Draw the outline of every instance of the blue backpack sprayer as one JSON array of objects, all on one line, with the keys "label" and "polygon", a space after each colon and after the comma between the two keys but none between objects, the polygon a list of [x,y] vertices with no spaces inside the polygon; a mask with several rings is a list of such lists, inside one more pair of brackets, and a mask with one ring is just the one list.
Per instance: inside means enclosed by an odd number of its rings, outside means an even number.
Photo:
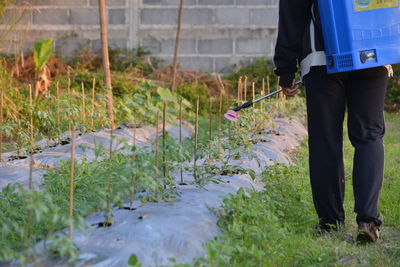
[{"label": "blue backpack sprayer", "polygon": [[[400,63],[400,0],[318,0],[325,47],[327,71],[329,73],[335,73],[381,66]],[[224,117],[229,120],[236,121],[238,116],[236,112],[242,109],[250,107],[256,102],[260,101],[282,91],[279,90],[270,94],[253,101],[248,102],[227,112]]]}]

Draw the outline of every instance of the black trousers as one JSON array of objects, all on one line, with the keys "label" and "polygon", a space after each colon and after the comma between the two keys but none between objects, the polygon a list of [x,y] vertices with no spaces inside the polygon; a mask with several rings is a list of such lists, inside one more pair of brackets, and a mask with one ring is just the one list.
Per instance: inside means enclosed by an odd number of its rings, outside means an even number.
[{"label": "black trousers", "polygon": [[383,179],[384,157],[383,137],[385,132],[384,111],[384,101],[387,87],[388,73],[385,67],[380,67],[343,73],[328,75],[325,66],[312,67],[310,73],[305,76],[304,80],[306,89],[309,141],[309,159],[310,175],[314,204],[322,226],[343,224],[345,220],[345,216],[343,207],[345,184],[342,144],[343,138],[343,124],[346,107],[348,112],[348,132],[350,140],[355,149],[353,171],[353,184],[355,204],[355,211],[357,215],[357,221],[369,222],[373,221],[380,225],[378,206],[378,199]]}]

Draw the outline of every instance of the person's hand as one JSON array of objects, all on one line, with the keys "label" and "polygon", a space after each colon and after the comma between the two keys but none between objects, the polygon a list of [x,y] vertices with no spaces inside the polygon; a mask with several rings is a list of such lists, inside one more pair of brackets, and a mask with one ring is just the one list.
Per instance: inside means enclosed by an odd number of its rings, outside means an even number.
[{"label": "person's hand", "polygon": [[284,94],[289,97],[293,97],[295,95],[299,92],[298,87],[299,86],[295,84],[295,74],[293,73],[283,73],[285,74],[281,74],[280,77],[279,84],[282,89]]},{"label": "person's hand", "polygon": [[283,93],[288,97],[292,97],[296,95],[298,92],[299,94],[298,85],[295,85],[293,80],[293,85],[290,87],[282,87]]}]

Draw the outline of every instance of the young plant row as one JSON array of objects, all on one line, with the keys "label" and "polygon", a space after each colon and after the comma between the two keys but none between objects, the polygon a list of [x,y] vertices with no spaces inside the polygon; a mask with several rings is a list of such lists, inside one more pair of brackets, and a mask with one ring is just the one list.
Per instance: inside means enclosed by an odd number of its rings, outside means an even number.
[{"label": "young plant row", "polygon": [[[73,161],[63,162],[58,168],[48,171],[44,177],[45,181],[42,191],[27,190],[17,185],[9,185],[0,195],[1,208],[5,211],[0,218],[2,247],[6,248],[0,252],[0,261],[6,261],[16,258],[24,262],[36,255],[35,247],[36,241],[43,240],[48,250],[73,260],[78,256],[75,246],[71,242],[73,228],[85,228],[83,217],[95,211],[102,211],[105,219],[96,226],[113,226],[113,209],[117,207],[131,210],[138,207],[133,204],[136,198],[142,203],[149,201],[172,201],[176,195],[175,191],[177,171],[194,174],[196,185],[201,186],[210,181],[218,182],[221,175],[231,175],[235,173],[248,173],[254,178],[254,172],[231,164],[230,159],[239,159],[243,153],[249,153],[250,146],[255,143],[260,130],[271,125],[273,116],[286,108],[299,108],[298,101],[286,101],[281,103],[274,100],[242,113],[241,124],[233,125],[223,122],[221,111],[216,117],[210,113],[210,118],[195,116],[196,133],[192,138],[176,140],[172,138],[164,131],[160,143],[157,136],[154,146],[141,148],[128,143],[128,140],[116,140],[112,137],[113,142],[119,142],[120,150],[109,151],[99,144],[95,145],[95,160],[91,162],[84,160],[78,164]],[[152,110],[156,114],[155,119],[148,116],[147,121],[154,119],[158,129],[162,110],[163,125],[175,118],[182,118],[183,101],[176,101],[176,96],[165,89],[158,88],[157,92],[159,99],[155,100],[153,96],[148,95],[144,98],[136,93],[130,105],[122,104],[120,112],[126,112],[125,118],[135,121],[131,136],[135,136],[136,126],[140,120],[134,119],[130,108],[138,109],[142,108],[144,113]],[[65,231],[57,235],[55,233],[67,226],[71,227],[69,240]],[[195,165],[198,158],[206,159],[203,165]],[[270,109],[270,115],[265,117],[264,110]],[[198,103],[194,103],[196,107],[194,114],[198,114]],[[146,98],[149,103],[139,107]],[[190,117],[190,112],[186,110],[184,117]],[[181,185],[186,184],[181,174]],[[143,83],[143,87],[150,86],[150,83]],[[70,114],[80,114],[79,110]],[[129,200],[129,205],[123,201]],[[191,105],[186,103],[185,107]]]}]

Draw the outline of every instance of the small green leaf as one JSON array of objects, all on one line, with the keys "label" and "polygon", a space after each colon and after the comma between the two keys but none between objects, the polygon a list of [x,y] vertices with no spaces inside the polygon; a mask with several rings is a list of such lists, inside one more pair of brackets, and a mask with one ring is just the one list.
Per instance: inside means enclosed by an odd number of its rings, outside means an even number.
[{"label": "small green leaf", "polygon": [[130,266],[140,267],[142,265],[139,262],[138,258],[136,254],[132,254],[129,258],[128,263]]},{"label": "small green leaf", "polygon": [[47,40],[42,40],[35,43],[34,48],[35,71],[38,72],[40,71],[50,58],[52,54],[53,40],[51,39],[45,39]]}]

